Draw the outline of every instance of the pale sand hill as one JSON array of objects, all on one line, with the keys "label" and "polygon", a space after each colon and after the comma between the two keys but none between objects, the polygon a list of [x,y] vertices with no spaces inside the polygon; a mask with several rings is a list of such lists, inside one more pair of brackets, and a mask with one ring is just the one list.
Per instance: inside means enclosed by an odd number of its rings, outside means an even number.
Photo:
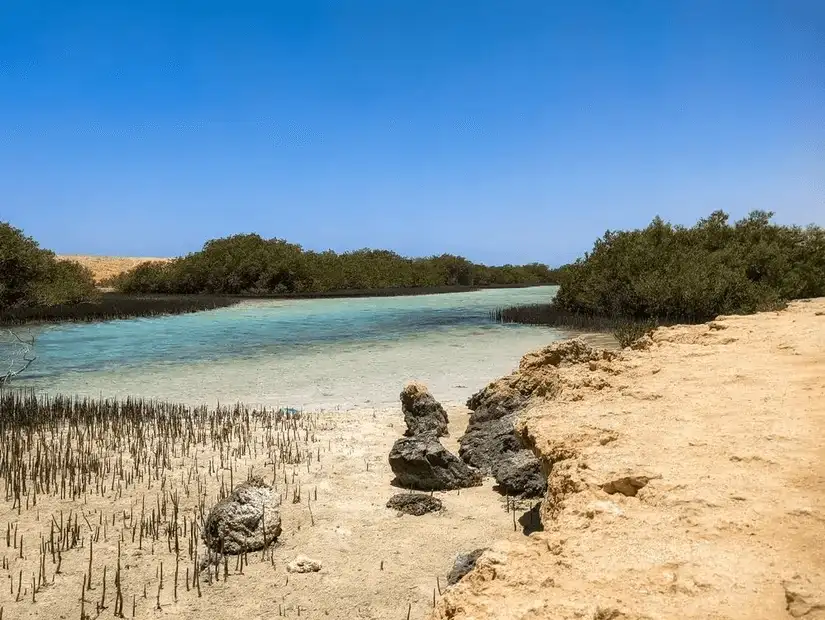
[{"label": "pale sand hill", "polygon": [[57,255],[58,260],[66,260],[76,262],[90,269],[94,275],[95,282],[100,283],[131,269],[144,262],[167,262],[172,259],[167,258],[151,257],[122,257],[100,256],[76,255]]},{"label": "pale sand hill", "polygon": [[688,618],[692,619],[825,619],[825,299],[793,303],[787,311],[742,317],[722,317],[711,324],[658,329],[643,350],[622,352],[616,360],[574,364],[558,370],[562,391],[554,400],[538,403],[519,420],[520,431],[549,470],[549,492],[541,507],[546,531],[521,540],[500,541],[480,559],[477,568],[439,600],[431,618],[473,620]]}]

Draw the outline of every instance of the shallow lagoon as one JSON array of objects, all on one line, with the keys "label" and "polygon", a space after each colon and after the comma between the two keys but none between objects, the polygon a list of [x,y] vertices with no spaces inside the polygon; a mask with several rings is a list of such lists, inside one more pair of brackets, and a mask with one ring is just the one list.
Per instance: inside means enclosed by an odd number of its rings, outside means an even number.
[{"label": "shallow lagoon", "polygon": [[492,380],[511,371],[525,352],[567,336],[561,331],[545,327],[494,324],[489,317],[490,311],[501,306],[549,301],[555,292],[556,286],[403,297],[273,301],[251,301],[229,308],[190,315],[47,327],[37,337],[38,360],[26,380],[20,382],[44,391],[106,397],[127,395],[199,403],[234,402],[312,408],[380,407],[396,402],[403,383],[413,378],[426,382],[440,401],[460,402]]}]

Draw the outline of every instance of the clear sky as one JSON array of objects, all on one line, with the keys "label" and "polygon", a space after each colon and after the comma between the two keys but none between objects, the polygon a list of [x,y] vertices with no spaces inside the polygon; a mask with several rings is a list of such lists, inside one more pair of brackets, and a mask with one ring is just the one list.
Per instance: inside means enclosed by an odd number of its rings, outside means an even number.
[{"label": "clear sky", "polygon": [[207,239],[245,231],[281,237],[313,249],[389,248],[413,256],[452,251],[481,262],[565,262],[583,253],[604,230],[642,226],[656,215],[686,225],[720,207],[738,218],[753,209],[774,210],[785,223],[825,223],[825,3],[821,0],[644,0],[565,1],[473,0],[116,1],[3,0],[0,6],[0,216],[60,253],[166,256],[197,250]]}]

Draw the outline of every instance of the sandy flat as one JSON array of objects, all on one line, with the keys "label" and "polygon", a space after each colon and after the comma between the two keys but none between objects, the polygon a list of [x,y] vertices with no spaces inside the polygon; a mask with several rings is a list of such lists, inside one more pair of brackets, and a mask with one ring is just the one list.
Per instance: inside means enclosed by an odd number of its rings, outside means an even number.
[{"label": "sandy flat", "polygon": [[77,255],[57,255],[58,260],[66,260],[76,262],[88,268],[92,271],[95,281],[100,283],[123,272],[127,271],[144,262],[166,262],[172,259],[167,258],[151,257],[123,257],[101,256]]},{"label": "sandy flat", "polygon": [[[309,464],[278,465],[275,488],[285,497],[282,506],[283,533],[275,547],[265,554],[254,553],[240,573],[232,558],[229,580],[209,583],[202,576],[201,595],[185,587],[185,571],[195,572],[185,542],[180,552],[177,603],[173,587],[175,556],[162,533],[157,541],[132,539],[132,528],[143,505],[153,512],[172,491],[181,494],[180,514],[194,516],[199,502],[192,488],[202,483],[207,505],[214,504],[220,484],[230,485],[230,463],[237,481],[251,471],[272,479],[272,468],[265,451],[237,458],[226,457],[219,469],[219,453],[204,447],[188,458],[178,458],[153,482],[146,480],[117,494],[120,481],[102,494],[91,488],[83,501],[60,500],[43,492],[18,514],[11,500],[0,505],[0,527],[4,534],[8,525],[25,539],[23,560],[13,546],[4,549],[8,563],[0,596],[5,618],[79,618],[81,585],[89,563],[89,537],[94,537],[93,589],[86,593],[86,612],[94,618],[103,595],[103,567],[109,572],[105,606],[99,617],[114,617],[113,577],[117,560],[117,541],[123,532],[122,552],[125,616],[131,618],[133,597],[138,618],[233,618],[260,619],[278,617],[390,619],[394,618],[421,618],[432,609],[434,594],[446,586],[446,576],[458,552],[473,550],[492,540],[523,537],[522,528],[507,509],[507,501],[492,490],[492,480],[482,487],[436,494],[444,502],[445,511],[418,517],[403,515],[385,507],[388,498],[402,490],[394,487],[386,455],[405,427],[399,410],[323,413],[313,417],[312,434],[300,446],[314,454]],[[52,517],[58,522],[80,509],[81,546],[63,553],[59,575],[49,553],[45,557],[46,584],[37,587],[34,603],[31,596],[33,575],[39,575],[38,541],[51,537]],[[300,554],[322,562],[320,573],[287,574],[286,565]],[[467,411],[454,408],[450,411],[452,437],[443,439],[446,446],[456,451],[457,438],[466,426]],[[158,600],[161,564],[166,577]],[[112,473],[103,476],[108,488],[112,483]],[[528,509],[527,504],[519,504],[518,517]],[[255,436],[261,444],[265,435],[260,429]],[[293,503],[296,489],[300,489],[300,501]],[[171,519],[168,513],[160,519],[166,525]],[[17,601],[20,575],[23,589]]]}]

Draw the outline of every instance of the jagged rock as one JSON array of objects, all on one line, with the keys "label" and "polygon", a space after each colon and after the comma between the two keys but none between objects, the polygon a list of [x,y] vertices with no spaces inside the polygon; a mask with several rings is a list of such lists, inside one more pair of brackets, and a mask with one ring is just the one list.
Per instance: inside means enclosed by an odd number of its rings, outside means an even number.
[{"label": "jagged rock", "polygon": [[392,470],[396,477],[395,483],[405,488],[428,491],[433,490],[450,490],[481,485],[481,475],[443,447],[434,435],[425,434],[413,437],[405,437],[396,441],[389,455],[389,462]]},{"label": "jagged rock", "polygon": [[386,506],[404,513],[416,516],[421,516],[427,513],[441,510],[443,507],[441,500],[426,494],[416,493],[399,493],[390,498]]},{"label": "jagged rock", "polygon": [[[503,454],[514,453],[524,449],[514,431],[515,413],[511,413],[497,419],[491,418],[480,421],[471,414],[467,430],[460,440],[459,456],[468,464],[481,470],[486,474],[491,474],[495,463],[501,461]],[[486,410],[476,410],[486,414]]]},{"label": "jagged rock", "polygon": [[235,487],[231,494],[222,500],[211,509],[207,517],[204,532],[204,543],[213,551],[229,554],[237,554],[261,549],[275,541],[281,532],[281,521],[279,511],[279,496],[259,478],[253,478]]},{"label": "jagged rock", "polygon": [[635,497],[640,489],[644,488],[651,480],[651,476],[641,475],[628,475],[603,483],[601,486],[602,490],[611,495],[618,493],[630,497]]},{"label": "jagged rock", "polygon": [[478,559],[487,548],[481,548],[470,552],[459,554],[456,558],[452,569],[447,577],[447,581],[448,585],[453,585],[457,583],[467,574],[473,569]]},{"label": "jagged rock", "polygon": [[540,463],[530,450],[522,449],[516,452],[506,454],[502,461],[493,466],[493,473],[500,491],[508,495],[519,495],[523,497],[536,497],[543,496],[547,487],[547,480],[541,469]]},{"label": "jagged rock", "polygon": [[466,432],[460,439],[459,456],[468,464],[496,477],[501,489],[507,493],[529,497],[543,495],[546,485],[539,463],[531,451],[526,451],[514,429],[517,415],[536,397],[552,398],[566,387],[558,368],[580,363],[609,361],[616,355],[612,352],[594,349],[579,338],[556,343],[525,355],[521,361],[517,371],[490,384],[467,400],[467,405],[472,411]]},{"label": "jagged rock", "polygon": [[320,562],[309,558],[305,556],[300,555],[287,565],[287,571],[291,573],[301,573],[318,572],[322,567]]},{"label": "jagged rock", "polygon": [[[517,407],[521,401],[510,396],[503,401],[492,400],[490,408],[478,406],[479,416],[472,415],[466,433],[460,440],[459,454],[465,462],[496,478],[500,491],[508,495],[517,495],[525,497],[537,497],[543,495],[546,489],[546,478],[542,472],[540,463],[530,450],[525,449],[514,429],[516,413],[507,411],[509,407]],[[503,417],[494,417],[503,413]]]},{"label": "jagged rock", "polygon": [[406,385],[400,395],[402,409],[407,427],[406,436],[414,436],[426,433],[432,433],[438,436],[448,436],[448,416],[439,402],[434,398],[425,385],[415,382]]}]

